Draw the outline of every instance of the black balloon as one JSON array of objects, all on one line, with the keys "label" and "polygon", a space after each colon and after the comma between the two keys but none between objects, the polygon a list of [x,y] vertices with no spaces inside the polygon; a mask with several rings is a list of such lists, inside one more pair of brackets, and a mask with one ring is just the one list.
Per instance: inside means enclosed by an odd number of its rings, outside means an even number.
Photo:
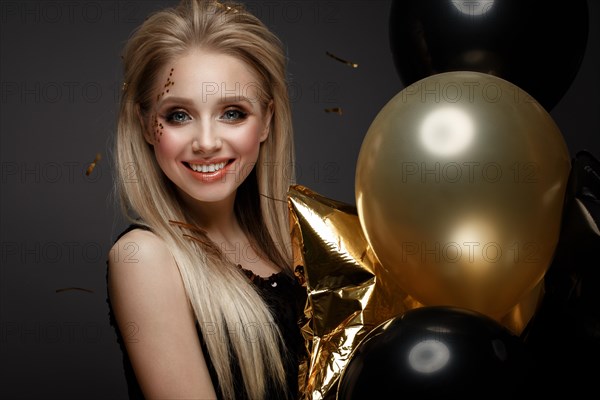
[{"label": "black balloon", "polygon": [[544,384],[538,393],[550,395],[559,392],[568,392],[570,398],[587,398],[590,392],[598,392],[598,380],[600,374],[600,292],[600,230],[600,160],[587,151],[579,151],[573,159],[563,216],[562,228],[554,259],[544,278],[545,294],[538,310],[521,336],[539,366],[538,373]]},{"label": "black balloon", "polygon": [[448,0],[422,0],[416,1],[394,0],[391,7],[389,25],[390,43],[396,69],[404,85],[407,86],[425,77],[439,73],[460,70],[475,71],[494,75],[509,81],[519,87],[532,96],[549,111],[553,108],[568,90],[580,67],[586,48],[588,33],[588,8],[586,0],[555,1],[537,0],[482,0],[478,1]]},{"label": "black balloon", "polygon": [[525,395],[524,390],[535,387],[535,383],[530,381],[534,365],[521,340],[495,321],[481,314],[461,309],[435,306],[413,309],[380,325],[369,332],[356,348],[340,378],[337,396],[340,400],[375,399],[389,399],[468,398],[507,398],[514,395]]}]

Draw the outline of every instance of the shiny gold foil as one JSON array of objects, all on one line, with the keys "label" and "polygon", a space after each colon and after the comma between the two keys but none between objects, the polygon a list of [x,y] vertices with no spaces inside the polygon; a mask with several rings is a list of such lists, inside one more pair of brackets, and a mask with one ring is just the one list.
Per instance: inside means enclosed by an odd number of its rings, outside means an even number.
[{"label": "shiny gold foil", "polygon": [[[339,378],[352,352],[371,329],[393,317],[412,309],[424,306],[397,286],[394,279],[380,265],[365,238],[354,206],[324,197],[301,185],[293,185],[288,192],[288,205],[290,209],[291,238],[297,277],[307,289],[307,299],[301,328],[309,358],[301,362],[299,376],[300,398],[304,400],[335,399]],[[543,281],[530,292],[508,313],[498,321],[517,335],[521,333],[535,312],[543,295]]]},{"label": "shiny gold foil", "polygon": [[300,385],[305,399],[334,399],[340,374],[349,360],[351,352],[365,335],[375,326],[420,304],[392,283],[393,279],[385,279],[384,274],[366,241],[354,206],[323,197],[300,185],[294,185],[288,191],[288,203],[290,208],[292,240],[296,265],[303,266],[307,293],[307,301],[302,331],[310,357],[300,366]]}]

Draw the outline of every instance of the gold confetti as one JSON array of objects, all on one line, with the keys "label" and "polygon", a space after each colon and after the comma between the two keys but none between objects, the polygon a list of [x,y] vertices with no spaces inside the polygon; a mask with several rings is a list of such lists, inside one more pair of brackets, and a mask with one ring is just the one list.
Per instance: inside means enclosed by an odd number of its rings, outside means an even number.
[{"label": "gold confetti", "polygon": [[67,291],[74,290],[82,291],[90,293],[94,293],[94,291],[90,289],[88,289],[77,287],[68,287],[66,288],[56,289],[56,293],[63,292]]},{"label": "gold confetti", "polygon": [[342,115],[342,108],[338,107],[334,107],[336,108],[325,108],[324,111],[328,113],[337,113],[338,115]]},{"label": "gold confetti", "polygon": [[357,68],[359,64],[351,62],[338,57],[327,51],[326,50],[326,54],[332,58],[349,66],[353,68]]},{"label": "gold confetti", "polygon": [[101,154],[99,153],[97,153],[95,158],[93,162],[89,165],[86,171],[86,176],[89,176],[92,172],[96,165],[101,159]]},{"label": "gold confetti", "polygon": [[215,5],[220,8],[225,9],[226,13],[230,12],[234,13],[238,13],[238,9],[235,8],[228,5],[223,4],[217,1]]}]

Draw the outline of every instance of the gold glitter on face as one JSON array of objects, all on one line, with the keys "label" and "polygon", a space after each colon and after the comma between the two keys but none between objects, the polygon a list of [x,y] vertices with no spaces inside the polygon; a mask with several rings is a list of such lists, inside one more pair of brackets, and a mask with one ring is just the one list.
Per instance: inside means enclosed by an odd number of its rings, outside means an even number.
[{"label": "gold glitter on face", "polygon": [[157,100],[157,102],[166,94],[164,93],[169,93],[169,87],[173,85],[174,85],[174,81],[171,80],[171,78],[173,74],[174,68],[171,68],[165,84],[163,86],[163,91],[159,94],[157,94],[156,102]]},{"label": "gold glitter on face", "polygon": [[[152,129],[154,132],[154,136],[157,143],[160,143],[160,138],[163,134],[164,126],[158,122],[158,118],[157,114],[152,114]],[[159,102],[161,98],[166,94],[164,93],[169,93],[169,87],[174,86],[174,81],[171,80],[174,70],[172,67],[169,72],[169,76],[168,76],[164,85],[163,86],[163,91],[157,95],[156,101]]]},{"label": "gold glitter on face", "polygon": [[158,118],[156,114],[152,114],[152,130],[154,131],[154,135],[156,142],[160,143],[160,136],[162,136],[164,127],[163,127],[162,123],[158,123]]}]

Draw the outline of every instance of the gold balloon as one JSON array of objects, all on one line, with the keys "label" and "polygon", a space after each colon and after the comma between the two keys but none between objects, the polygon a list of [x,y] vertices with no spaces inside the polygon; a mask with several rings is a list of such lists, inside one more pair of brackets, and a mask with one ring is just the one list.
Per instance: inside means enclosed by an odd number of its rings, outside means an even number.
[{"label": "gold balloon", "polygon": [[455,306],[477,311],[499,320],[524,299],[538,286],[551,262],[558,239],[564,196],[570,168],[570,156],[559,128],[542,106],[520,88],[498,77],[476,72],[458,71],[430,76],[407,87],[388,102],[373,121],[365,137],[358,157],[355,186],[358,215],[368,241],[382,265],[406,292],[425,305]]},{"label": "gold balloon", "polygon": [[517,336],[521,335],[529,323],[540,307],[545,294],[545,284],[543,279],[537,285],[522,298],[518,304],[513,307],[510,311],[499,319],[498,318],[499,323],[508,329]]}]

